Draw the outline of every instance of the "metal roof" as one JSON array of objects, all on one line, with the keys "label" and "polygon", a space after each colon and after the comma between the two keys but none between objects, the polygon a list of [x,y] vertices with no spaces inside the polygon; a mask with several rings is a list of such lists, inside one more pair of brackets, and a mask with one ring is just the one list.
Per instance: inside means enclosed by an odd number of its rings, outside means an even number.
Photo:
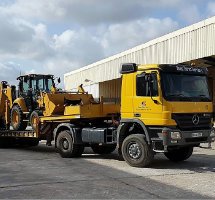
[{"label": "metal roof", "polygon": [[[158,38],[115,55],[99,61],[81,68],[77,70],[72,71],[64,75],[65,90],[66,88],[68,90],[76,87],[81,84],[88,85],[94,83],[102,82],[110,80],[119,78],[121,76],[120,72],[121,64],[129,62],[141,64],[171,64],[182,63],[190,61],[200,59],[198,60],[201,64],[212,65],[215,63],[215,57],[213,57],[215,54],[215,17],[210,18],[202,21],[192,25],[173,32]],[[86,79],[91,81],[85,82]]]}]

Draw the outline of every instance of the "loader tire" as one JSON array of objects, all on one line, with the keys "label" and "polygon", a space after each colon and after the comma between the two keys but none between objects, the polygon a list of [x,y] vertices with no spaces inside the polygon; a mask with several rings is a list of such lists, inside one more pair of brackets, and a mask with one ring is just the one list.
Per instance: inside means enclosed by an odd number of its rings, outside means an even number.
[{"label": "loader tire", "polygon": [[37,111],[33,111],[30,116],[30,124],[33,130],[36,131],[37,125],[39,118],[39,113]]},{"label": "loader tire", "polygon": [[65,130],[60,132],[57,138],[56,144],[58,152],[60,153],[61,157],[65,158],[80,157],[84,151],[84,146],[79,144],[74,144],[73,139],[69,131],[67,130]]},{"label": "loader tire", "polygon": [[21,106],[16,105],[12,107],[11,114],[11,126],[12,126],[14,130],[18,131],[22,131],[26,129],[27,125],[27,121],[24,121],[24,116],[22,111],[20,107]]}]

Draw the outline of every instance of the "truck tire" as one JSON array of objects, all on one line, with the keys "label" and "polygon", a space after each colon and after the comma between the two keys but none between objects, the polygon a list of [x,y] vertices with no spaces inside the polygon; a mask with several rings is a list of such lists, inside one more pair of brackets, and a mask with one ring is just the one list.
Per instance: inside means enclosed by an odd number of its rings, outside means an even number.
[{"label": "truck tire", "polygon": [[170,161],[177,162],[183,161],[187,159],[192,155],[193,151],[193,147],[183,147],[183,148],[171,150],[168,152],[164,153],[164,154]]},{"label": "truck tire", "polygon": [[80,157],[84,151],[84,145],[74,144],[73,139],[69,131],[67,130],[63,130],[65,131],[61,131],[57,137],[57,139],[56,143],[57,149],[61,156],[61,157],[66,158],[76,157]]},{"label": "truck tire", "polygon": [[11,126],[12,126],[14,130],[19,131],[25,130],[27,126],[27,121],[22,121],[24,120],[24,116],[22,111],[20,107],[21,106],[16,105],[12,107],[11,114]]},{"label": "truck tire", "polygon": [[92,149],[94,153],[98,154],[102,154],[100,155],[105,154],[109,154],[113,152],[116,148],[116,147],[115,143],[114,145],[103,145],[103,146],[101,145],[95,144],[91,146]]},{"label": "truck tire", "polygon": [[122,155],[124,159],[130,166],[137,167],[144,167],[149,165],[153,159],[154,155],[154,153],[152,149],[146,142],[143,135],[141,134],[134,134],[127,136],[124,140],[122,146]]}]

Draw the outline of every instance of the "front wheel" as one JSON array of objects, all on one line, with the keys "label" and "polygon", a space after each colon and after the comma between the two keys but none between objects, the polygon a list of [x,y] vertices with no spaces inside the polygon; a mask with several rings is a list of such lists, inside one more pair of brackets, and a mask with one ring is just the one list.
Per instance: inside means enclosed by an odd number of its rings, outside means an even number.
[{"label": "front wheel", "polygon": [[125,161],[130,165],[134,167],[144,167],[149,165],[153,159],[154,155],[152,148],[147,144],[144,138],[144,135],[140,134],[134,134],[127,136],[124,140],[122,146],[122,154]]},{"label": "front wheel", "polygon": [[174,162],[178,162],[186,160],[192,155],[193,151],[193,147],[184,147],[182,148],[170,150],[169,152],[164,153],[164,154],[169,160]]},{"label": "front wheel", "polygon": [[13,107],[11,111],[11,126],[12,126],[14,130],[19,131],[25,130],[27,126],[27,121],[23,121],[25,120],[24,117],[21,107],[17,105],[13,106]]},{"label": "front wheel", "polygon": [[61,156],[61,157],[65,158],[76,157],[80,157],[84,151],[84,145],[74,144],[73,139],[69,131],[67,130],[65,130],[60,132],[57,138],[56,145],[59,152]]}]

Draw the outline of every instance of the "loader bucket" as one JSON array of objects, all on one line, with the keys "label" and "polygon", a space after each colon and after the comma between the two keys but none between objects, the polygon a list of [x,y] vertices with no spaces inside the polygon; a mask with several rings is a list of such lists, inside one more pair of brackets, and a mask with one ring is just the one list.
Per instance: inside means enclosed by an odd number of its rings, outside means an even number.
[{"label": "loader bucket", "polygon": [[64,113],[65,106],[68,106],[68,104],[73,105],[85,105],[90,103],[90,99],[93,99],[92,95],[86,94],[81,94],[63,93],[46,93],[44,97],[44,103],[45,107],[44,116],[59,115],[63,115]]}]

